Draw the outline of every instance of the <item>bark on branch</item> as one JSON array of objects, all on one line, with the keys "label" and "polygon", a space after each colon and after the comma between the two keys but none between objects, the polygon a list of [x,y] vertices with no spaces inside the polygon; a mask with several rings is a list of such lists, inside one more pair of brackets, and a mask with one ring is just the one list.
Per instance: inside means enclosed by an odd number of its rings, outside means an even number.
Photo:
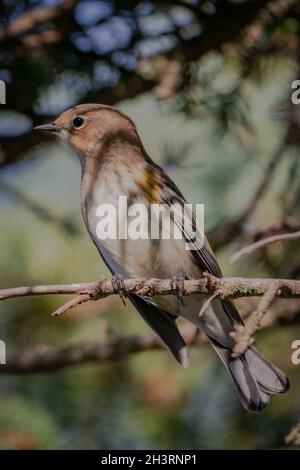
[{"label": "bark on branch", "polygon": [[[192,295],[201,294],[208,297],[200,311],[200,317],[214,298],[227,299],[232,299],[244,297],[262,296],[257,309],[253,313],[245,324],[236,326],[231,334],[236,344],[232,352],[233,357],[241,356],[254,341],[253,336],[256,331],[260,329],[262,319],[276,297],[285,298],[300,298],[300,281],[283,279],[218,278],[208,273],[203,273],[203,278],[196,280],[184,280],[184,295]],[[53,294],[73,294],[75,297],[57,309],[52,315],[60,315],[81,304],[90,301],[95,301],[117,293],[115,287],[110,280],[101,280],[96,282],[88,283],[60,285],[45,285],[4,289],[0,290],[0,300],[3,300],[20,297]],[[113,343],[113,351],[112,344],[97,347],[89,346],[86,350],[81,348],[79,357],[76,349],[47,352],[46,358],[42,359],[43,364],[50,357],[51,363],[71,365],[78,362],[85,362],[98,359],[103,359],[117,356],[119,352],[128,354],[137,350],[143,350],[142,343],[131,340],[129,345],[121,342]],[[171,279],[127,279],[122,282],[125,296],[133,293],[140,296],[149,297],[160,295],[178,295],[178,290]],[[151,339],[150,344],[146,340],[146,350],[157,346],[156,340]],[[35,370],[35,365],[30,362],[30,370]],[[24,356],[26,365],[28,358]]]},{"label": "bark on branch", "polygon": [[[146,335],[132,336],[118,338],[100,343],[80,343],[61,348],[55,349],[43,345],[25,351],[20,355],[9,357],[6,364],[1,365],[0,369],[0,373],[9,374],[28,374],[45,372],[49,373],[64,368],[87,363],[105,364],[123,359],[133,354],[145,351],[160,350],[162,346],[158,337],[151,334]],[[185,334],[185,340],[188,345],[198,344],[200,346],[206,343],[208,339],[203,335],[196,335],[194,329],[190,328]]]},{"label": "bark on branch", "polygon": [[[300,280],[234,277],[218,278],[208,273],[204,273],[203,278],[196,280],[184,280],[184,295],[192,295],[201,294],[209,296],[218,292],[220,298],[225,299],[233,299],[243,297],[256,297],[263,296],[275,282],[278,287],[275,297],[286,298],[300,298]],[[99,281],[88,283],[57,285],[39,285],[35,286],[0,289],[0,301],[18,297],[32,296],[54,294],[70,294],[75,295],[85,302],[93,300],[98,300],[116,294],[115,290],[110,280],[105,279]],[[124,283],[127,294],[133,293],[141,296],[150,297],[158,295],[177,295],[177,290],[170,279],[153,279],[138,278],[136,279],[125,279]]]}]

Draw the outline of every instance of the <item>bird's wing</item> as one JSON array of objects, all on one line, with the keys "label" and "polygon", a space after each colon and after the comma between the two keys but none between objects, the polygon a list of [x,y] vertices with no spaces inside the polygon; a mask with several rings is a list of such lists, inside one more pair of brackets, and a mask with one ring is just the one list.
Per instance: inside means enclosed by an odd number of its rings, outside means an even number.
[{"label": "bird's wing", "polygon": [[136,295],[130,293],[129,297],[131,301],[145,321],[155,332],[161,339],[168,348],[175,358],[183,367],[187,367],[189,362],[188,349],[176,325],[176,317],[171,315],[159,306]]},{"label": "bird's wing", "polygon": [[[193,259],[200,267],[203,272],[205,271],[217,277],[223,277],[222,272],[207,239],[198,226],[193,212],[187,204],[185,210],[189,223],[185,224],[180,213],[176,218],[176,211],[172,210],[170,215],[174,219],[174,223],[179,227],[186,241],[194,248],[188,252]],[[187,203],[184,197],[177,187],[163,170],[161,170],[161,178],[164,184],[164,190],[163,203],[167,206],[179,204],[180,207]],[[222,300],[221,302],[224,310],[233,325],[235,323],[244,324],[237,310],[232,302],[228,300]],[[192,231],[191,226],[194,232],[197,232],[197,237]]]},{"label": "bird's wing", "polygon": [[[222,277],[222,273],[217,261],[209,244],[206,238],[198,226],[193,212],[188,205],[184,197],[172,180],[168,176],[168,175],[161,170],[161,177],[163,184],[163,193],[162,198],[166,208],[172,206],[172,211],[170,215],[174,220],[175,224],[180,228],[185,240],[194,248],[189,252],[196,260],[203,271],[206,271],[218,277]],[[176,203],[181,207],[185,206],[185,218],[183,221],[181,213],[176,218]],[[191,226],[194,232],[197,231],[197,235],[195,238],[195,233],[192,233]],[[184,224],[185,220],[189,223]]]}]

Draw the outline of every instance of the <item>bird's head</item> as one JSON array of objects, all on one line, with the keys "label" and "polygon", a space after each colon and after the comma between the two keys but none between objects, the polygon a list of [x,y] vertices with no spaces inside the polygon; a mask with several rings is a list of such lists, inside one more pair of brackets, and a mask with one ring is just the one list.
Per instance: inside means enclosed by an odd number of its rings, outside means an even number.
[{"label": "bird's head", "polygon": [[73,107],[62,113],[53,123],[38,126],[33,129],[47,131],[56,135],[65,142],[71,146],[80,157],[87,158],[100,158],[104,151],[114,145],[124,145],[129,144],[140,145],[140,140],[134,122],[126,115],[117,109],[109,106],[97,104],[84,104]]}]

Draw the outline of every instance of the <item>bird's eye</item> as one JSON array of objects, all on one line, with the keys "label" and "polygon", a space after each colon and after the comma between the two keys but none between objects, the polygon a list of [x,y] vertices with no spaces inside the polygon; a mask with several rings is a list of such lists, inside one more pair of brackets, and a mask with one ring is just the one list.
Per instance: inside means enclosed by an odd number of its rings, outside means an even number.
[{"label": "bird's eye", "polygon": [[75,117],[73,120],[73,124],[74,128],[78,129],[82,128],[85,122],[83,118],[81,117]]}]

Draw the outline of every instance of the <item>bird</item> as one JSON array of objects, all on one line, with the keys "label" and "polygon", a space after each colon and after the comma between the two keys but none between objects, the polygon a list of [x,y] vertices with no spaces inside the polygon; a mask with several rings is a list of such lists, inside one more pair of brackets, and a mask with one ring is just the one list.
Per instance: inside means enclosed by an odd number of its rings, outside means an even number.
[{"label": "bird", "polygon": [[[80,104],[63,112],[51,123],[40,125],[34,129],[50,132],[57,136],[73,150],[78,157],[81,165],[81,208],[84,221],[91,238],[112,275],[113,286],[124,300],[124,278],[152,278],[169,279],[176,284],[178,295],[144,297],[128,293],[128,298],[148,325],[158,336],[181,366],[186,367],[189,363],[188,349],[177,325],[177,320],[181,317],[194,325],[205,334],[231,376],[242,407],[249,412],[260,413],[267,407],[271,395],[289,391],[288,377],[251,345],[239,358],[233,355],[234,340],[231,334],[238,325],[242,325],[243,321],[233,302],[227,299],[214,298],[201,316],[199,312],[205,301],[204,295],[184,296],[183,283],[184,279],[200,279],[205,271],[221,279],[222,272],[206,237],[189,237],[190,233],[176,218],[172,218],[173,228],[177,227],[182,233],[182,239],[144,238],[133,239],[118,236],[114,239],[100,238],[97,229],[98,223],[97,210],[101,204],[108,204],[118,212],[120,196],[126,197],[130,205],[142,204],[148,208],[155,203],[166,207],[164,216],[171,206],[183,207],[186,203],[184,196],[163,169],[149,157],[143,145],[134,121],[122,111],[113,106],[97,104]],[[192,240],[192,249],[185,250],[186,240]],[[119,223],[125,223],[124,216]]]}]

